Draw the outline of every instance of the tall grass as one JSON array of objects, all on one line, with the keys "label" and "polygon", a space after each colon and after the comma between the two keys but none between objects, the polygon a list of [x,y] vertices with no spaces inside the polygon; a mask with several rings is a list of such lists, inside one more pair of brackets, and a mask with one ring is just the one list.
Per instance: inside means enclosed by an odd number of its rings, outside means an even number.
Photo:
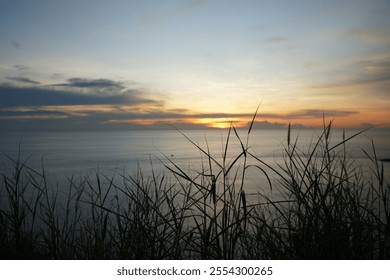
[{"label": "tall grass", "polygon": [[[342,141],[331,146],[331,122],[318,138],[306,151],[298,148],[298,139],[294,142],[288,141],[284,154],[284,164],[279,166],[278,170],[274,170],[278,178],[278,190],[283,195],[283,199],[279,201],[273,201],[265,196],[267,215],[262,212],[258,212],[253,225],[255,229],[276,245],[276,249],[271,245],[261,248],[268,258],[305,259],[376,259],[389,258],[389,203],[390,185],[384,181],[383,167],[376,158],[373,146],[374,157],[365,151],[367,157],[373,164],[370,175],[364,173],[361,166],[356,165],[352,159],[348,158],[346,144],[349,140],[359,135],[356,134],[346,139],[344,134]],[[290,140],[290,126],[287,133]]]},{"label": "tall grass", "polygon": [[[208,145],[202,146],[181,132],[186,141],[190,141],[199,152],[202,164],[199,170],[189,171],[169,157],[158,159],[166,169],[156,174],[153,167],[155,161],[151,159],[152,170],[150,174],[144,174],[141,166],[131,174],[122,172],[109,177],[97,171],[94,177],[69,177],[66,186],[48,181],[43,164],[41,170],[30,169],[26,160],[9,158],[2,171],[0,190],[0,257],[4,259],[390,259],[390,210],[389,206],[390,184],[384,180],[383,164],[378,161],[373,144],[371,151],[363,150],[370,165],[370,171],[364,171],[348,154],[347,143],[359,134],[344,138],[334,145],[331,140],[332,123],[325,125],[321,134],[306,148],[301,148],[298,138],[292,139],[290,125],[287,130],[287,142],[283,151],[284,161],[275,166],[260,159],[250,145],[250,135],[255,121],[256,113],[253,119],[244,135],[231,124],[223,141],[222,155],[215,154]],[[260,192],[254,197],[248,198],[246,185],[248,175],[266,179],[268,192]],[[239,145],[240,149],[236,155],[231,155],[231,145]]]}]

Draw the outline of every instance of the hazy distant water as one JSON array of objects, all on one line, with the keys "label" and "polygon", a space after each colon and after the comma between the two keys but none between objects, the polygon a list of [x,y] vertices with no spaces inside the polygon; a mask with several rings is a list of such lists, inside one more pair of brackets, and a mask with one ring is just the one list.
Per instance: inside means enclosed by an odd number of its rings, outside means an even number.
[{"label": "hazy distant water", "polygon": [[[18,155],[20,142],[21,159],[28,159],[28,165],[39,170],[43,162],[46,171],[52,179],[61,181],[72,175],[79,176],[92,176],[97,171],[110,176],[115,172],[133,174],[139,165],[146,175],[150,172],[152,159],[154,170],[158,173],[163,168],[161,162],[169,164],[167,158],[189,172],[202,170],[201,164],[208,164],[207,160],[193,144],[177,131],[173,130],[134,130],[130,131],[58,132],[31,133],[3,133],[0,137],[0,149],[6,154],[14,158]],[[283,148],[286,143],[287,130],[252,130],[249,140],[251,151],[267,163],[275,166],[277,162],[282,162],[282,154]],[[371,138],[375,142],[378,158],[390,158],[390,130],[371,130],[355,138],[347,145],[349,154],[358,161],[365,158],[362,147],[371,153]],[[205,150],[209,148],[214,158],[221,161],[227,137],[227,130],[188,130],[182,132]],[[292,141],[299,135],[299,146],[306,150],[321,131],[308,130],[292,131]],[[228,152],[228,156],[232,161],[241,151],[241,145],[232,131]],[[250,188],[253,191],[265,184],[265,179],[249,172],[248,177],[253,176]],[[334,143],[342,139],[342,130],[333,130],[332,138]],[[247,133],[243,130],[238,133],[245,145]],[[385,163],[385,170],[388,179],[390,174],[390,163]],[[5,155],[1,153],[0,160],[4,169]],[[345,135],[349,137],[357,131],[347,130]]]}]

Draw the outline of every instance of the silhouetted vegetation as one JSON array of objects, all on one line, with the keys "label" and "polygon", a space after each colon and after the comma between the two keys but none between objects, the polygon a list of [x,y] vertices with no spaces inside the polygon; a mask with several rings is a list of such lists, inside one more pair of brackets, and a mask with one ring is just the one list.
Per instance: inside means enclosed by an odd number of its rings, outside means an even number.
[{"label": "silhouetted vegetation", "polygon": [[[331,122],[308,148],[300,148],[298,139],[291,139],[291,131],[288,127],[283,164],[271,165],[265,162],[250,149],[249,141],[253,120],[243,141],[233,126],[228,130],[221,159],[214,158],[208,146],[202,147],[183,134],[199,151],[203,162],[201,170],[188,172],[169,157],[160,160],[166,171],[144,175],[141,166],[134,174],[118,173],[110,178],[97,171],[96,177],[78,178],[69,177],[66,185],[48,181],[44,167],[40,170],[32,169],[20,158],[9,158],[1,174],[0,197],[0,257],[4,259],[390,259],[390,184],[384,180],[383,163],[376,158],[374,145],[371,152],[364,151],[371,164],[369,172],[365,171],[348,155],[346,143],[356,135],[346,138],[332,146],[330,140]],[[269,192],[259,192],[255,198],[248,198],[245,187],[245,180],[249,169],[257,170],[256,175],[267,179]],[[228,155],[232,138],[241,146],[240,153],[232,157]]]}]

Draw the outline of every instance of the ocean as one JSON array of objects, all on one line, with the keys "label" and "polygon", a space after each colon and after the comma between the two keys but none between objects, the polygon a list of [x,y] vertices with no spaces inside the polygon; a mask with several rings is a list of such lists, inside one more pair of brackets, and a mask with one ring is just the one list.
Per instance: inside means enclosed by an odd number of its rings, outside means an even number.
[{"label": "ocean", "polygon": [[[175,130],[151,130],[52,132],[10,132],[2,133],[0,139],[0,153],[1,172],[5,173],[9,171],[10,162],[9,157],[15,160],[20,152],[20,159],[30,167],[36,170],[45,170],[46,175],[53,182],[65,182],[71,177],[87,177],[94,176],[97,172],[108,177],[118,174],[136,174],[139,169],[145,176],[149,176],[153,168],[154,173],[168,172],[166,165],[172,168],[178,167],[185,172],[191,174],[207,173],[207,175],[217,174],[219,170],[217,163],[212,163],[210,171],[208,158],[202,151],[209,151],[214,160],[222,164],[228,136],[228,130],[213,130],[184,130],[180,132]],[[233,130],[230,133],[226,158],[227,165],[231,164],[242,151],[242,145],[248,145],[250,152],[271,166],[277,168],[278,163],[283,165],[284,160],[283,156],[287,143],[287,129],[283,130],[252,130],[247,141],[248,134],[246,130],[237,130],[238,137]],[[359,135],[347,142],[347,155],[368,170],[369,163],[363,149],[373,155],[371,140],[375,142],[375,148],[378,159],[390,159],[390,130],[378,129],[371,129]],[[255,193],[270,188],[267,179],[257,167],[246,169],[246,185],[247,193]],[[297,141],[297,146],[304,151],[308,151],[309,147],[314,145],[322,130],[305,129],[291,131],[291,142]],[[343,130],[333,129],[331,133],[331,146],[341,141],[343,136]],[[235,162],[233,170],[240,176],[244,163],[242,160]],[[389,182],[390,163],[384,162],[385,179]],[[246,165],[260,166],[258,162],[252,158],[248,157]],[[358,132],[357,130],[345,130],[346,139]]]}]

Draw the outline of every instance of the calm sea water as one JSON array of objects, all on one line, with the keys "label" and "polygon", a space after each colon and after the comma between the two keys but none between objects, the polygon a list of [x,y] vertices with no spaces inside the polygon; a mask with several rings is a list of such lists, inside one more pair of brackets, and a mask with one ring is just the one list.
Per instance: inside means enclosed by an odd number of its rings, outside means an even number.
[{"label": "calm sea water", "polygon": [[[170,160],[187,172],[200,172],[206,169],[209,173],[207,159],[201,151],[180,133],[174,130],[156,130],[152,131],[140,130],[132,131],[113,131],[77,132],[3,133],[0,137],[0,148],[2,152],[0,159],[3,171],[6,167],[8,160],[5,155],[16,158],[19,152],[21,159],[26,160],[29,166],[36,169],[41,169],[42,163],[50,179],[61,181],[71,176],[93,176],[97,171],[110,177],[114,173],[125,173],[134,174],[139,165],[146,177],[153,167],[156,173],[164,169],[163,163],[173,166]],[[253,130],[250,135],[249,142],[250,150],[264,161],[273,166],[283,162],[282,153],[287,141],[287,130]],[[381,159],[390,158],[390,131],[373,129],[356,137],[347,144],[348,154],[358,162],[367,165],[362,148],[372,153],[371,140],[375,143],[377,156]],[[222,162],[226,142],[228,134],[227,130],[186,130],[184,134],[203,149],[208,150],[217,161]],[[292,141],[298,136],[298,144],[303,150],[307,150],[312,142],[316,141],[320,131],[306,129],[292,132]],[[259,170],[254,168],[248,171],[249,192],[254,192],[268,184],[264,176],[258,176]],[[229,138],[228,161],[232,162],[242,150],[241,145],[233,131]],[[332,143],[336,143],[342,139],[342,131],[337,129],[332,131]],[[243,130],[238,132],[242,142],[246,146],[247,132]],[[390,168],[390,163],[384,163],[386,177],[389,178]],[[351,130],[346,132],[347,138],[358,131]],[[257,164],[254,160],[248,164]],[[218,169],[213,165],[214,170]]]}]

